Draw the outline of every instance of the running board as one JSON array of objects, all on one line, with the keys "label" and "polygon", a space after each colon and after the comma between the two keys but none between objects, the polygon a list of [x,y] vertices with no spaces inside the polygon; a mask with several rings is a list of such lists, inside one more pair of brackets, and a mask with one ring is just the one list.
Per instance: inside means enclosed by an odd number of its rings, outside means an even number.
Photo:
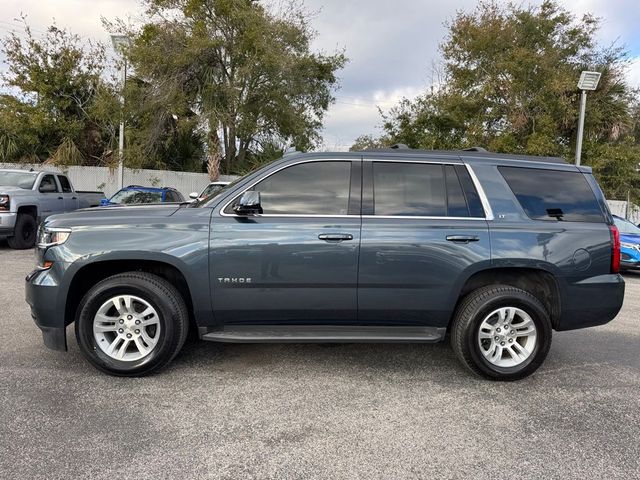
[{"label": "running board", "polygon": [[219,342],[236,343],[396,343],[428,343],[437,342],[443,339],[447,328],[403,326],[394,327],[388,326],[369,326],[293,325],[272,326],[258,325],[230,325],[221,330],[207,333],[202,336],[203,340]]}]

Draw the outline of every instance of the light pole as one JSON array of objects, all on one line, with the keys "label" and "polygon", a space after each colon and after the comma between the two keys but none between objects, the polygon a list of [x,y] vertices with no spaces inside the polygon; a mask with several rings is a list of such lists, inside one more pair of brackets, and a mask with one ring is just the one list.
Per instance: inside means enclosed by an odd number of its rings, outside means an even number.
[{"label": "light pole", "polygon": [[118,175],[118,188],[121,189],[124,185],[124,104],[124,91],[126,83],[127,67],[127,58],[124,49],[130,46],[130,40],[128,36],[124,35],[111,35],[111,38],[114,49],[122,55],[123,61],[121,80],[121,88],[120,101],[122,109],[119,130],[119,152]]},{"label": "light pole", "polygon": [[596,90],[601,74],[600,72],[582,71],[578,84],[578,88],[582,91],[581,96],[579,120],[577,139],[576,145],[575,164],[580,166],[584,126],[584,121],[586,105],[586,92]]}]

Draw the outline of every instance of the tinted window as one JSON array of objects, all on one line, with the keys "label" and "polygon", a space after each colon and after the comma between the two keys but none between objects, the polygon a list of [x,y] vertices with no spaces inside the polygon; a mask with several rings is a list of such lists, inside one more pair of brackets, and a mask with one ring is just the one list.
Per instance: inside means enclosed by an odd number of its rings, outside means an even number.
[{"label": "tinted window", "polygon": [[447,212],[448,216],[459,217],[469,217],[469,211],[463,190],[454,167],[453,165],[444,166],[445,170],[447,198]]},{"label": "tinted window", "polygon": [[485,218],[485,213],[477,191],[469,173],[466,167],[462,165],[456,165],[455,168],[457,174],[465,195],[471,217],[478,217]]},{"label": "tinted window", "polygon": [[506,180],[522,207],[530,218],[538,220],[551,220],[597,222],[604,222],[604,217],[602,211],[590,186],[582,173],[577,172],[511,167],[499,167],[500,172]]},{"label": "tinted window", "polygon": [[42,179],[39,187],[41,191],[48,193],[58,192],[58,188],[53,175],[45,175]]},{"label": "tinted window", "polygon": [[178,196],[176,192],[169,190],[165,192],[165,201],[168,202],[179,202],[181,201]]},{"label": "tinted window", "polygon": [[260,192],[263,214],[337,215],[346,215],[348,207],[351,166],[350,162],[314,162],[291,166],[273,174],[254,186],[253,190]]},{"label": "tinted window", "polygon": [[374,162],[373,167],[374,199],[374,215],[430,216],[446,216],[445,185],[444,181],[443,166],[438,164],[396,163]]},{"label": "tinted window", "polygon": [[59,181],[63,192],[66,193],[71,193],[72,191],[70,183],[66,176],[59,175],[58,178]]}]

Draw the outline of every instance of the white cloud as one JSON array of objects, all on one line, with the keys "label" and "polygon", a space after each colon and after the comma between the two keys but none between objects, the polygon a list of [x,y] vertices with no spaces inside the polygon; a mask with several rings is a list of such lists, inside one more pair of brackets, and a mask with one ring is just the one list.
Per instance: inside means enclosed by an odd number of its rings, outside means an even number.
[{"label": "white cloud", "polygon": [[629,66],[627,72],[627,78],[629,85],[635,88],[640,88],[640,56],[630,59]]},{"label": "white cloud", "polygon": [[[318,12],[311,23],[319,35],[313,46],[329,52],[345,48],[349,63],[339,74],[342,81],[341,89],[337,93],[337,102],[327,114],[324,131],[326,148],[347,149],[360,134],[375,133],[381,121],[377,107],[388,109],[404,96],[414,97],[431,83],[430,64],[439,58],[438,47],[446,35],[444,23],[452,18],[459,9],[472,10],[477,0],[449,0],[444,2],[412,0],[305,0],[309,9]],[[0,21],[0,34],[5,34],[10,30],[19,30],[21,25],[13,20],[25,12],[33,29],[43,31],[55,17],[57,24],[83,36],[109,43],[109,34],[102,29],[101,15],[110,19],[131,17],[135,20],[144,19],[140,2],[133,0],[1,0]],[[640,35],[637,28],[637,21],[640,16],[640,2],[636,0],[561,0],[567,8],[579,15],[590,12],[603,19],[599,40],[606,44],[614,42],[627,47],[633,58],[628,73],[629,83],[640,87]]]}]

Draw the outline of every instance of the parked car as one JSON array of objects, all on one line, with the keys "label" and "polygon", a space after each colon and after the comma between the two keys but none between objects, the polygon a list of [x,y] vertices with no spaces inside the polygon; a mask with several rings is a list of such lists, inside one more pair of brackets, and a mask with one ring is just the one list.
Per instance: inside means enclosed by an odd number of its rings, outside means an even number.
[{"label": "parked car", "polygon": [[47,347],[66,350],[65,327],[75,321],[76,339],[85,358],[103,372],[123,376],[139,376],[160,370],[178,354],[192,322],[203,340],[219,342],[438,342],[449,332],[454,352],[470,371],[490,379],[515,380],[531,374],[542,364],[551,346],[552,332],[606,324],[618,314],[624,298],[624,281],[620,274],[620,235],[590,168],[566,164],[564,160],[473,151],[442,152],[393,149],[360,152],[292,154],[261,168],[206,201],[167,208],[156,207],[111,209],[100,216],[88,211],[50,217],[39,234],[38,268],[26,278],[26,298]]},{"label": "parked car", "polygon": [[621,249],[621,267],[624,269],[635,269],[640,268],[640,228],[635,225],[631,222],[623,218],[613,215],[615,224],[620,231]]},{"label": "parked car", "polygon": [[37,225],[50,215],[72,211],[81,208],[97,206],[104,197],[103,192],[76,191],[73,187],[67,176],[56,172],[0,169],[0,236],[6,236],[10,247],[16,249],[26,249],[34,246],[36,235]]},{"label": "parked car", "polygon": [[130,185],[121,189],[108,199],[104,199],[101,203],[101,206],[114,206],[144,204],[171,203],[180,203],[185,201],[183,195],[175,189],[170,187],[147,187],[136,185]]},{"label": "parked car", "polygon": [[229,182],[213,182],[208,184],[199,195],[198,192],[193,192],[189,194],[190,199],[200,201],[204,200],[209,197],[215,194],[231,183]]}]

